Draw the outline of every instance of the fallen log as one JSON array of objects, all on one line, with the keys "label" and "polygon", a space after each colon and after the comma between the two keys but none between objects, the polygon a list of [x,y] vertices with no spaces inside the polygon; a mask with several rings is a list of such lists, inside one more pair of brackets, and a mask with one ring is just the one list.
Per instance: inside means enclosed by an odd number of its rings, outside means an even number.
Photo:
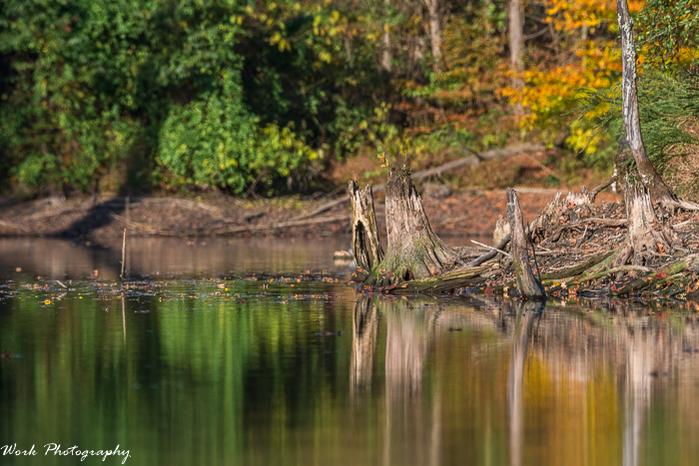
[{"label": "fallen log", "polygon": [[686,272],[699,272],[699,254],[694,253],[675,260],[656,271],[652,271],[646,276],[633,280],[618,290],[615,294],[620,295],[626,295],[649,288],[658,283],[665,282],[668,278],[675,277]]},{"label": "fallen log", "polygon": [[498,269],[496,265],[484,265],[476,267],[461,267],[444,273],[437,276],[407,281],[384,290],[396,294],[410,293],[411,294],[439,294],[452,291],[469,286],[476,286],[481,284],[494,274]]},{"label": "fallen log", "polygon": [[503,238],[489,251],[476,258],[467,264],[473,267],[478,266],[498,256],[501,252],[508,244],[510,241],[512,235],[508,234]]},{"label": "fallen log", "polygon": [[[347,214],[337,215],[299,221],[285,221],[276,223],[222,227],[211,227],[204,230],[200,229],[187,232],[193,236],[199,235],[210,236],[222,236],[246,233],[280,230],[291,228],[331,223],[344,222],[349,218]],[[159,228],[142,223],[129,220],[118,214],[112,213],[111,216],[114,220],[133,231],[144,236],[158,236],[171,237],[184,236],[180,230],[173,231]]]},{"label": "fallen log", "polygon": [[22,225],[6,221],[0,220],[0,227],[7,228],[11,230],[16,230],[17,232],[25,234],[30,232],[30,230],[24,226]]},{"label": "fallen log", "polygon": [[606,251],[594,254],[581,262],[572,266],[556,270],[549,271],[548,273],[542,274],[541,278],[544,280],[565,279],[571,279],[590,269],[609,257],[612,253],[612,251]]}]

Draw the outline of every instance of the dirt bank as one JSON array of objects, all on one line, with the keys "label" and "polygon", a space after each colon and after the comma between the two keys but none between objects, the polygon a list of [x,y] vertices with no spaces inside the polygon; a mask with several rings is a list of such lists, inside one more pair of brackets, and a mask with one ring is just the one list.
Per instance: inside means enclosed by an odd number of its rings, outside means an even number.
[{"label": "dirt bank", "polygon": [[[96,240],[120,237],[126,227],[130,235],[187,237],[196,236],[328,236],[349,232],[349,205],[343,202],[326,211],[308,216],[336,197],[303,200],[295,197],[253,200],[244,200],[214,194],[195,198],[171,197],[105,197],[95,200],[88,198],[47,198],[31,201],[6,203],[0,207],[0,236],[33,236],[79,238]],[[422,187],[425,208],[436,231],[442,235],[477,236],[490,235],[497,219],[505,211],[506,199],[504,190],[464,190],[452,193],[445,186],[429,184]],[[556,190],[529,188],[519,188],[521,202],[526,216],[533,218],[555,196]],[[377,197],[377,212],[380,218],[383,214],[383,196],[379,193]],[[598,202],[617,199],[614,194],[602,194]],[[343,197],[345,193],[337,193],[337,199]]]}]

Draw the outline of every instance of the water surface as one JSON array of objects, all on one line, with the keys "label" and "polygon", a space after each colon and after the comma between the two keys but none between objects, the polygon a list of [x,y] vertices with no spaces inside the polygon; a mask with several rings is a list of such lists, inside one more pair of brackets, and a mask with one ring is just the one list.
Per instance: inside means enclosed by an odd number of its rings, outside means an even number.
[{"label": "water surface", "polygon": [[[66,242],[0,242],[3,279],[0,289],[0,445],[16,443],[21,448],[53,442],[89,449],[129,448],[131,465],[694,465],[699,455],[699,325],[696,314],[680,307],[645,307],[622,302],[535,306],[476,299],[382,298],[359,296],[345,283],[346,266],[332,261],[332,251],[345,245],[340,241],[270,243],[250,241],[182,245],[150,239],[130,261],[138,275],[123,290],[110,278],[118,274],[113,251],[85,249]],[[46,456],[31,458],[0,456],[2,465],[81,465],[77,458]],[[98,458],[88,458],[83,464],[102,464]],[[89,279],[94,269],[103,270],[97,279]]]}]

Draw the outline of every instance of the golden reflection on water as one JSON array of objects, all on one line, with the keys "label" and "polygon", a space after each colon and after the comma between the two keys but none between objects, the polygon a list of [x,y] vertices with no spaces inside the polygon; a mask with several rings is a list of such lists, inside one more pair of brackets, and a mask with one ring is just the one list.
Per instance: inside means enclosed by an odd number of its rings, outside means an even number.
[{"label": "golden reflection on water", "polygon": [[[376,348],[375,331],[367,331],[367,325],[378,328],[377,316],[384,320],[386,329],[383,453],[383,464],[484,464],[556,464],[577,465],[602,464],[697,464],[697,408],[691,405],[697,395],[699,338],[695,314],[666,312],[654,314],[626,305],[617,305],[609,312],[579,308],[558,310],[531,303],[521,304],[503,303],[470,309],[455,305],[433,305],[405,300],[363,299],[358,300],[353,317],[352,378],[353,384],[366,385],[375,356],[368,348]],[[361,378],[355,374],[362,367]]]}]

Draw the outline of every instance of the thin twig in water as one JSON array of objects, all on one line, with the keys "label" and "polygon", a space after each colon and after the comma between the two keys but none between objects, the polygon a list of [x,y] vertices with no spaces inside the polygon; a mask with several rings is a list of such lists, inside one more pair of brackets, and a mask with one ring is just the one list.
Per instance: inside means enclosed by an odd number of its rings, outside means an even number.
[{"label": "thin twig in water", "polygon": [[121,265],[120,278],[123,279],[125,275],[125,262],[126,246],[126,242],[127,230],[125,227],[123,230],[122,248],[121,255]]}]

